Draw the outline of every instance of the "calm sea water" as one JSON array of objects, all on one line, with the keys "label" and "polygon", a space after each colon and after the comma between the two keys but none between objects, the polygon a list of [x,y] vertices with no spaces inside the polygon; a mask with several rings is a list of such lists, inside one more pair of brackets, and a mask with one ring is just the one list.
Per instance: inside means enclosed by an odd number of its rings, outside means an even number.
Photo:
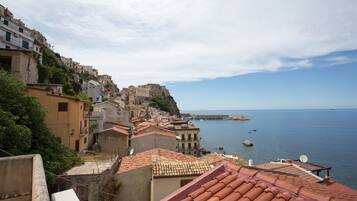
[{"label": "calm sea water", "polygon": [[[244,122],[229,120],[216,120],[194,121],[194,124],[201,128],[202,145],[212,151],[218,151],[218,146],[224,146],[226,153],[239,153],[247,159],[253,159],[255,164],[267,162],[279,159],[298,159],[301,154],[306,154],[311,162],[318,164],[332,167],[332,177],[337,181],[345,184],[353,188],[357,189],[357,109],[349,110],[286,110],[222,111],[188,111],[197,114],[219,114],[242,115],[248,115],[253,119]],[[248,148],[243,146],[242,142],[247,139],[251,140],[255,146]],[[257,132],[247,133],[253,129],[257,129]]]}]

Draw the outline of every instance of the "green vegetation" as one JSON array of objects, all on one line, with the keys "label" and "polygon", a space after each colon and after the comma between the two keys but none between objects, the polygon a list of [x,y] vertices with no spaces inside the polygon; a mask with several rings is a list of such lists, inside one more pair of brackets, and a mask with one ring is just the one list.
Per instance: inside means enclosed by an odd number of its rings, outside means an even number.
[{"label": "green vegetation", "polygon": [[53,52],[51,49],[44,47],[43,52],[43,59],[42,64],[38,64],[39,83],[62,84],[63,86],[63,92],[67,95],[72,96],[76,96],[81,92],[81,88],[80,81],[84,80],[85,81],[92,80],[90,79],[96,80],[96,77],[86,74],[80,74],[76,81],[75,77],[76,75],[73,69],[71,69],[64,64],[61,60],[61,56],[57,53]]},{"label": "green vegetation", "polygon": [[170,109],[169,104],[163,97],[159,96],[156,96],[152,98],[152,101],[157,104],[157,105],[159,108],[159,109],[164,111],[169,112],[171,113]]},{"label": "green vegetation", "polygon": [[[46,170],[56,174],[58,174],[81,162],[78,157],[77,154],[71,151],[59,142],[56,138],[44,124],[45,112],[36,98],[28,96],[24,93],[25,87],[23,83],[17,80],[11,75],[0,69],[0,148],[15,155],[26,154],[41,154],[44,162],[44,166]],[[7,156],[7,154],[0,151],[0,156]]]}]

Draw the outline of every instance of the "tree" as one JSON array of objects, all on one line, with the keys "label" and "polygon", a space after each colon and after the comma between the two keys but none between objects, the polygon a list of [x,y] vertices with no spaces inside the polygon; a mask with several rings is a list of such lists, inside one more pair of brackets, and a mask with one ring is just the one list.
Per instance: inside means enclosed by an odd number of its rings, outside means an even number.
[{"label": "tree", "polygon": [[[3,70],[0,70],[0,148],[15,155],[24,154],[40,154],[43,159],[45,169],[53,173],[58,174],[81,162],[76,153],[71,151],[59,142],[46,126],[44,123],[45,114],[44,110],[36,98],[28,96],[24,93],[25,85]],[[5,153],[0,153],[0,156],[5,156]]]}]

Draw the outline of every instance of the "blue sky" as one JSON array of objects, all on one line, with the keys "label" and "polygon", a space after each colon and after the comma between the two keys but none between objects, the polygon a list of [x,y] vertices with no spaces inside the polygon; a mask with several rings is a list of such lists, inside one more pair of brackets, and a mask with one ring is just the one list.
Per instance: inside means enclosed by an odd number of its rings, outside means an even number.
[{"label": "blue sky", "polygon": [[120,88],[148,83],[167,84],[182,109],[259,109],[282,108],[335,108],[356,107],[356,72],[355,68],[357,44],[357,0],[351,0],[230,0],[221,1],[213,0],[81,0],[47,0],[40,3],[36,0],[2,0],[1,4],[9,8],[16,18],[20,18],[26,25],[43,33],[57,52],[66,57],[70,57],[84,65],[91,65],[98,69],[100,74],[110,74]]},{"label": "blue sky", "polygon": [[239,76],[192,82],[168,83],[167,86],[176,100],[179,106],[183,110],[219,110],[242,109],[298,109],[337,108],[357,108],[357,51],[349,51],[335,53],[325,56],[311,59],[312,63],[310,67],[302,69],[273,72],[265,72],[255,73]]}]

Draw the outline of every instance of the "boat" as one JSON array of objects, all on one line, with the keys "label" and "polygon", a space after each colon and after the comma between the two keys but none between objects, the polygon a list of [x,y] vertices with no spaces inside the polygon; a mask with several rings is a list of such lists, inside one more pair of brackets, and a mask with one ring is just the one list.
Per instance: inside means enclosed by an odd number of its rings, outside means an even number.
[{"label": "boat", "polygon": [[224,148],[225,147],[221,146],[220,145],[219,150],[224,150]]},{"label": "boat", "polygon": [[244,140],[242,144],[247,147],[252,147],[253,145],[253,143],[249,140],[245,140],[245,142]]}]

